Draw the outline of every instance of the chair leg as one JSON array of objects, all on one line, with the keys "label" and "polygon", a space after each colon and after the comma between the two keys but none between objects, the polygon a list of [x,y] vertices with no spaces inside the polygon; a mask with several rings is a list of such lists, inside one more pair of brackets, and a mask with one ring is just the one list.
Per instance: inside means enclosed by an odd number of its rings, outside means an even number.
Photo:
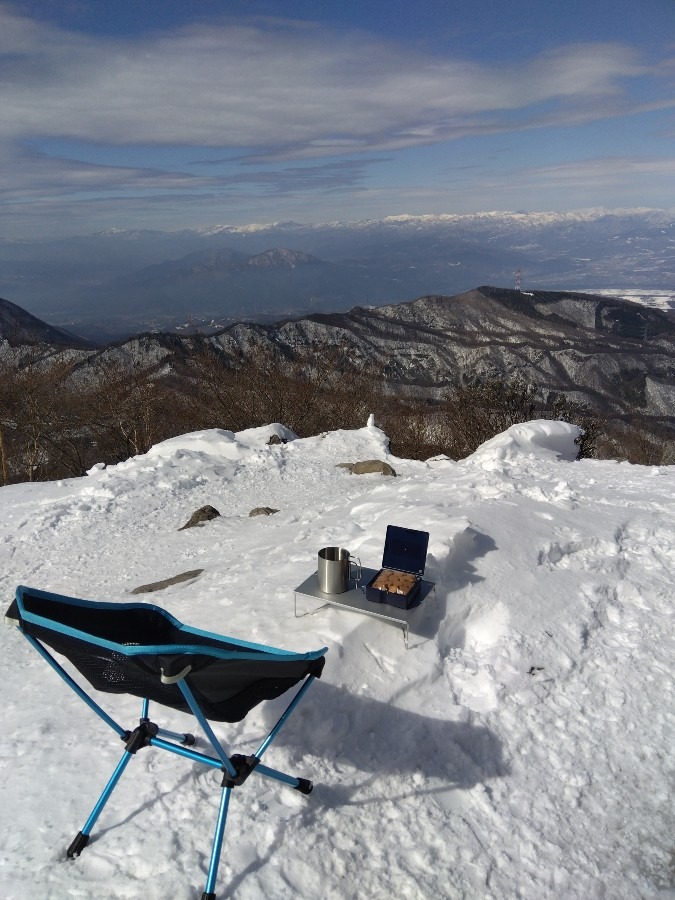
[{"label": "chair leg", "polygon": [[231,787],[223,787],[221,795],[221,799],[218,817],[214,837],[210,862],[206,885],[201,900],[216,900],[215,887],[217,874],[222,848],[231,791]]},{"label": "chair leg", "polygon": [[304,794],[309,794],[313,789],[313,784],[310,780],[289,775],[261,764],[255,767],[256,773],[282,782]]},{"label": "chair leg", "polygon": [[82,829],[77,835],[67,850],[67,858],[73,858],[79,856],[82,851],[88,844],[91,831],[94,825],[120,779],[133,754],[125,750],[122,757],[90,815]]}]

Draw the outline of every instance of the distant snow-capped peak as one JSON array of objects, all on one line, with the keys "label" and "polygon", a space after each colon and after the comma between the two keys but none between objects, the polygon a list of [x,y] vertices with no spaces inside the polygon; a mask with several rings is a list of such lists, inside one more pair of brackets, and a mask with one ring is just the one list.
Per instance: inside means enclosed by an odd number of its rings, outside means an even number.
[{"label": "distant snow-capped peak", "polygon": [[218,225],[195,229],[198,234],[207,235],[226,233],[233,234],[244,234],[277,230],[363,228],[386,227],[417,227],[458,224],[495,224],[499,222],[537,226],[591,221],[608,216],[631,217],[644,217],[663,216],[667,218],[675,215],[675,210],[644,208],[624,208],[610,209],[597,207],[580,209],[562,212],[550,211],[539,212],[495,210],[470,213],[412,214],[405,213],[370,219],[344,221],[340,220],[311,223],[300,223],[293,221],[248,224],[244,225]]}]

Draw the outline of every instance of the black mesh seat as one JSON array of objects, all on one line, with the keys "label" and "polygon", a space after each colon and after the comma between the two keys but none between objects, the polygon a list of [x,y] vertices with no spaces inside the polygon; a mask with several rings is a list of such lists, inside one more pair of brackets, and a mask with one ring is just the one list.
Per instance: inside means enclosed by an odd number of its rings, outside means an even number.
[{"label": "black mesh seat", "polygon": [[70,598],[21,586],[6,616],[19,623],[25,632],[69,659],[97,690],[113,693],[128,693],[186,712],[191,711],[175,679],[190,668],[185,677],[206,719],[228,722],[239,721],[262,700],[275,698],[309,675],[319,676],[323,667],[325,650],[306,654],[297,654],[219,636],[185,626],[164,610],[151,604],[133,603],[107,603]]},{"label": "black mesh seat", "polygon": [[[223,770],[221,807],[203,900],[215,898],[214,888],[230,791],[243,783],[253,771],[281,781],[302,792],[310,793],[312,785],[309,781],[284,774],[262,765],[259,760],[313,680],[321,675],[326,648],[307,653],[295,653],[195,629],[185,625],[159,607],[144,603],[115,603],[78,599],[20,586],[6,616],[71,688],[125,741],[125,750],[120,764],[85,825],[67,851],[68,856],[77,856],[88,843],[90,832],[130,758],[142,747],[154,746]],[[254,755],[228,755],[207,721],[239,722],[260,702],[277,697],[298,684],[303,683],[287,709]],[[112,694],[130,694],[143,699],[139,725],[131,731],[120,727],[51,655],[51,650],[66,658],[95,690]],[[194,715],[217,756],[211,756],[188,748],[195,743],[191,734],[179,734],[160,728],[149,720],[149,701]]]}]

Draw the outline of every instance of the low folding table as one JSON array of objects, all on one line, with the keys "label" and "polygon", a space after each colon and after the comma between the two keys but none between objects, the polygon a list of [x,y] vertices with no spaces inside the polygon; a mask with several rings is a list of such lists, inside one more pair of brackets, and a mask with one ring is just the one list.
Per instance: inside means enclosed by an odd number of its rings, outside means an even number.
[{"label": "low folding table", "polygon": [[[361,582],[350,579],[348,591],[337,594],[330,594],[320,591],[318,583],[318,575],[316,571],[294,589],[294,608],[296,617],[300,617],[318,612],[327,605],[344,609],[383,620],[402,629],[406,650],[409,646],[409,632],[415,633],[415,627],[420,618],[420,606],[425,598],[435,591],[435,583],[422,580],[419,593],[415,599],[415,605],[409,609],[402,609],[384,603],[372,601],[366,598],[365,587],[377,574],[377,570],[363,567]],[[303,612],[298,612],[298,596],[310,598],[321,603],[320,607]]]}]

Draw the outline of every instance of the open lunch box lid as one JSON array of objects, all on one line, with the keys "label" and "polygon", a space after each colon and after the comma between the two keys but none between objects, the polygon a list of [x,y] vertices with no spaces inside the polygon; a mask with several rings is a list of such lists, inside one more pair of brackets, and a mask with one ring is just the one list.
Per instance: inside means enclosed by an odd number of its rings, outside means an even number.
[{"label": "open lunch box lid", "polygon": [[424,574],[429,538],[428,532],[404,528],[390,524],[387,529],[382,561],[382,569],[393,569],[421,576]]}]

